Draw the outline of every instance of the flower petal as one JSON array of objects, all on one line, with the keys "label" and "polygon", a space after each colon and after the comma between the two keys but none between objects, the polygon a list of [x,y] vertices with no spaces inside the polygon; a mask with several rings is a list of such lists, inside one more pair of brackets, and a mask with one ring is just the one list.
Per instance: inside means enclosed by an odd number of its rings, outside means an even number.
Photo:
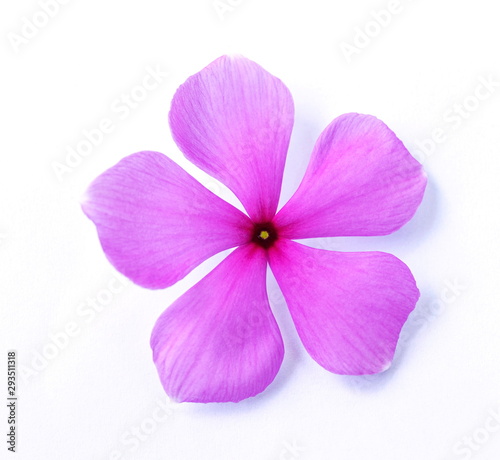
[{"label": "flower petal", "polygon": [[306,349],[313,359],[326,369],[337,374],[357,375],[378,373],[385,370],[390,366],[401,329],[418,300],[419,293],[412,275],[407,266],[393,255],[379,252],[345,253],[315,249],[282,238],[269,252],[271,268],[283,293],[299,335]]},{"label": "flower petal", "polygon": [[272,382],[278,371],[283,358],[284,350],[280,333],[269,306],[265,283],[267,262],[264,250],[253,245],[246,245],[236,249],[210,273],[181,297],[160,316],[152,332],[151,343],[155,363],[162,383],[167,394],[174,400],[196,402],[236,402],[260,393]]},{"label": "flower petal", "polygon": [[286,155],[293,124],[293,100],[285,85],[257,64],[243,57],[222,56],[181,85],[174,96],[169,117],[172,134],[179,147],[190,161],[229,187],[241,201],[251,218],[256,222],[266,222],[272,219],[277,209]]},{"label": "flower petal", "polygon": [[421,166],[410,154],[403,144],[385,124],[373,116],[352,113],[339,116],[321,134],[314,148],[310,162],[304,178],[297,191],[279,212],[274,221],[282,236],[289,238],[300,238],[346,236],[371,236],[388,234],[398,229],[412,217],[421,202],[426,184],[426,177]]},{"label": "flower petal", "polygon": [[252,224],[246,215],[212,193],[162,153],[145,151],[128,156],[98,177],[90,186],[82,204],[85,214],[95,223],[104,252],[116,269],[141,286],[154,289],[170,286],[183,277],[204,260],[221,251],[247,242],[251,239]]}]

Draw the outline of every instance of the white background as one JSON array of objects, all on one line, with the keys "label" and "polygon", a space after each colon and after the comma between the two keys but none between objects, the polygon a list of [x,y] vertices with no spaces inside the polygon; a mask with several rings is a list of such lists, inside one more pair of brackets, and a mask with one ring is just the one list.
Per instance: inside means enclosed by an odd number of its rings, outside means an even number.
[{"label": "white background", "polygon": [[[212,0],[68,1],[48,18],[37,1],[4,2],[0,16],[1,43],[0,267],[2,391],[6,394],[6,350],[18,351],[18,454],[9,454],[3,433],[0,458],[35,459],[160,459],[443,460],[467,458],[500,459],[500,249],[499,245],[500,109],[500,34],[497,1],[403,0],[383,27],[372,23],[377,12],[394,6],[389,0],[333,1],[222,0],[219,15]],[[240,53],[252,59],[283,80],[295,98],[296,120],[288,159],[282,201],[289,197],[300,180],[316,137],[333,118],[346,112],[372,113],[386,122],[423,164],[430,179],[425,198],[414,219],[394,235],[374,238],[325,239],[307,244],[339,250],[383,250],[397,255],[411,267],[423,295],[404,329],[393,367],[383,375],[369,378],[335,376],[320,368],[303,350],[273,278],[269,276],[269,295],[285,340],[286,356],[278,377],[265,392],[240,404],[168,404],[151,358],[149,339],[153,324],[162,311],[220,260],[223,254],[209,260],[172,288],[155,292],[113,281],[117,275],[102,253],[93,225],[79,209],[79,198],[91,180],[129,153],[149,149],[165,153],[226,199],[236,202],[228,191],[184,160],[171,138],[166,117],[175,89],[190,75],[224,53]],[[53,169],[56,161],[64,165],[68,149],[85,139],[84,130],[97,129],[104,118],[113,128],[75,167],[58,178]],[[138,88],[150,67],[170,72],[147,95]],[[127,113],[119,96],[131,93],[146,97]],[[2,401],[0,433],[7,432],[6,409]],[[348,58],[341,48],[355,44],[363,47]],[[481,81],[494,81],[489,90]],[[373,37],[360,36],[365,28]]]}]

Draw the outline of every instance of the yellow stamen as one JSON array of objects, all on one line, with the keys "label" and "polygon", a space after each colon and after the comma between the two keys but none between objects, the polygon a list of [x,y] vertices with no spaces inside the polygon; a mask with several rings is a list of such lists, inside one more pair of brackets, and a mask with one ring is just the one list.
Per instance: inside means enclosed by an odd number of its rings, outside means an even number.
[{"label": "yellow stamen", "polygon": [[260,238],[264,240],[265,240],[269,237],[269,233],[267,231],[263,230],[262,230],[259,235],[259,239]]}]

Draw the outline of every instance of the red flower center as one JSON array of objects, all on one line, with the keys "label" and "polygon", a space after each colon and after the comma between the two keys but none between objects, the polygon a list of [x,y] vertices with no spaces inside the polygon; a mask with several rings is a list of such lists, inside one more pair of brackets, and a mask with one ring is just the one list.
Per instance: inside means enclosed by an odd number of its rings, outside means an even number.
[{"label": "red flower center", "polygon": [[254,229],[252,238],[252,242],[266,249],[272,247],[274,243],[278,238],[278,234],[274,225],[270,221],[265,223],[259,223],[254,225]]}]

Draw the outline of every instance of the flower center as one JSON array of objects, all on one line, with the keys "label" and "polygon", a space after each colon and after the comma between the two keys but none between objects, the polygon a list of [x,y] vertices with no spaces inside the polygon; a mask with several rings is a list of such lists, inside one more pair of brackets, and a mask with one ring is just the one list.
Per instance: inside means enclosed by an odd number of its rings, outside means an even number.
[{"label": "flower center", "polygon": [[253,242],[266,249],[270,248],[278,238],[277,232],[273,224],[269,222],[265,223],[259,223],[254,225],[254,229],[252,238],[252,242]]}]

